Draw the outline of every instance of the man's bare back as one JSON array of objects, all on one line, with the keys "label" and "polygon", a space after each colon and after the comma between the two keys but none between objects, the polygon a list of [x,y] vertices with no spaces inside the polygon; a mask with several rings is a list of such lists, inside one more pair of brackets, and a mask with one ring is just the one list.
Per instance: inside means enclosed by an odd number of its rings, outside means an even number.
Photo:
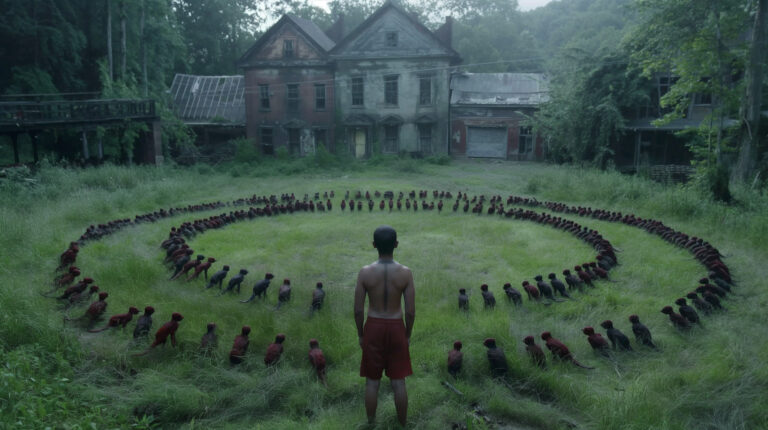
[{"label": "man's bare back", "polygon": [[[391,259],[381,259],[361,268],[358,277],[358,286],[361,286],[368,298],[368,317],[393,319],[402,318],[401,297],[405,296],[406,306],[412,301],[413,279],[411,269]],[[411,293],[410,301],[408,296],[407,292]]]}]

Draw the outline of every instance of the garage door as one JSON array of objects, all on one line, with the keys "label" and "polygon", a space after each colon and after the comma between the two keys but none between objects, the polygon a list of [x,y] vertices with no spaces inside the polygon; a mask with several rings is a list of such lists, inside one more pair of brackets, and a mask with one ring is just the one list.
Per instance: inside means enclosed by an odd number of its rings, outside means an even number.
[{"label": "garage door", "polygon": [[467,157],[506,158],[507,152],[507,132],[506,128],[468,127],[467,140]]}]

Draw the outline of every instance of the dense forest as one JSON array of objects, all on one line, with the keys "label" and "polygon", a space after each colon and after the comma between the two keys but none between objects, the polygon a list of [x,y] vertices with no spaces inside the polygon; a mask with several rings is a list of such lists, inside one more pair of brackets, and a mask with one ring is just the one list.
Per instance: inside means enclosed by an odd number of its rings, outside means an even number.
[{"label": "dense forest", "polygon": [[[557,0],[532,11],[520,12],[516,0],[401,0],[401,4],[433,30],[448,16],[454,17],[453,45],[463,58],[462,70],[478,72],[542,72],[551,76],[551,100],[530,123],[547,139],[550,160],[610,167],[611,144],[621,138],[630,108],[649,103],[651,77],[662,72],[676,76],[674,83],[660,101],[664,114],[659,124],[682,117],[695,92],[712,98],[712,120],[686,136],[702,178],[726,201],[728,180],[761,183],[766,173],[766,126],[759,124],[766,96],[766,0]],[[167,90],[175,73],[218,75],[237,74],[236,59],[284,12],[310,19],[326,29],[343,13],[348,32],[380,6],[380,0],[332,0],[328,11],[310,5],[307,0],[55,0],[0,0],[0,37],[7,41],[0,48],[0,92],[3,100],[17,100],[31,93],[41,97],[150,97],[158,101],[165,124],[164,142],[180,145],[193,141],[189,132],[167,108]],[[126,125],[122,133],[100,130],[108,154],[121,161],[130,161],[131,146],[142,127]],[[56,158],[77,150],[75,134],[56,137],[74,143],[57,149]],[[54,136],[41,136],[43,144],[53,142]],[[0,142],[7,153],[7,142]]]}]

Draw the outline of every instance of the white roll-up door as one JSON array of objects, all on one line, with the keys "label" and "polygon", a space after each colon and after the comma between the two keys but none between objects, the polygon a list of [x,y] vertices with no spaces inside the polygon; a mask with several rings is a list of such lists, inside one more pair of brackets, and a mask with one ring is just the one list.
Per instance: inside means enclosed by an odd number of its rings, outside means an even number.
[{"label": "white roll-up door", "polygon": [[492,158],[506,158],[507,154],[507,129],[502,127],[468,127],[467,138],[467,148],[466,155],[469,157]]}]

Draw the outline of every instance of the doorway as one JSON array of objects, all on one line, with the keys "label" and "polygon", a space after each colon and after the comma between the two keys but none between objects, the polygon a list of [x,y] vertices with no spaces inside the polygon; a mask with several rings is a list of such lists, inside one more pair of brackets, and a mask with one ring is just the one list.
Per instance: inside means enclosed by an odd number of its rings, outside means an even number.
[{"label": "doorway", "polygon": [[356,128],[354,132],[354,139],[355,157],[359,159],[365,157],[366,153],[366,136],[365,129],[361,128]]}]

